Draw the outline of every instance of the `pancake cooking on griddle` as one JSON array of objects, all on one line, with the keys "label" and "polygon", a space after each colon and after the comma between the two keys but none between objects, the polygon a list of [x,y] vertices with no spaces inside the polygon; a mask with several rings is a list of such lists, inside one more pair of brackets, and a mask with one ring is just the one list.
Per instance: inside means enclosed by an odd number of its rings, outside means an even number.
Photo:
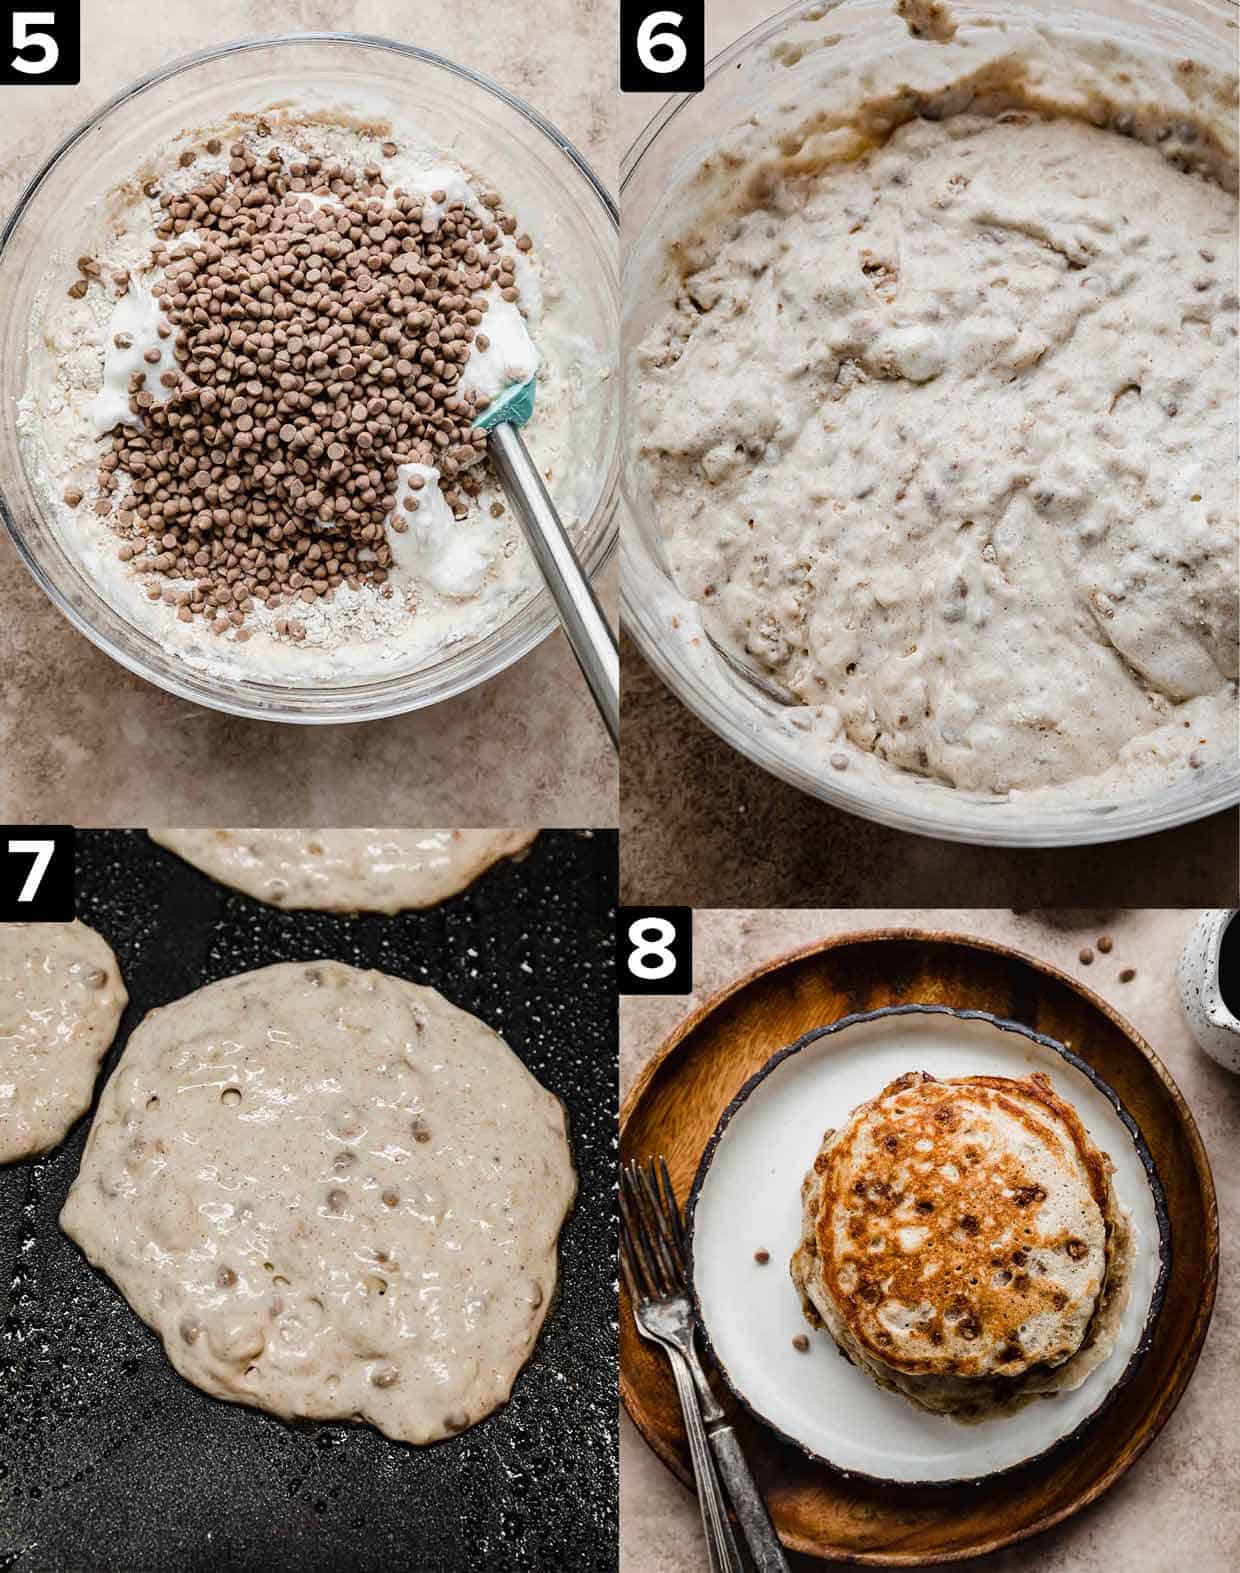
[{"label": "pancake cooking on griddle", "polygon": [[804,1228],[790,1267],[809,1322],[828,1331],[845,1356],[879,1383],[927,1410],[975,1421],[1011,1411],[1033,1397],[1075,1389],[1110,1352],[1126,1296],[1131,1241],[1128,1223],[1111,1187],[1112,1160],[1094,1146],[1076,1113],[1041,1072],[1021,1079],[981,1075],[938,1080],[924,1072],[908,1072],[855,1109],[839,1129],[827,1132],[803,1185]]}]

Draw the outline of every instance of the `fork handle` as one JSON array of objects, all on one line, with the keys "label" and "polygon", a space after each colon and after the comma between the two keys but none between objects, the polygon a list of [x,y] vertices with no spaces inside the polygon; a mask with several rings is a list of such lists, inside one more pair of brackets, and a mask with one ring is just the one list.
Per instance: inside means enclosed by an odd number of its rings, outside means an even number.
[{"label": "fork handle", "polygon": [[707,1436],[720,1475],[757,1573],[789,1573],[789,1566],[782,1546],[775,1531],[764,1500],[750,1469],[738,1439],[712,1389],[691,1342],[685,1356],[696,1390]]},{"label": "fork handle", "polygon": [[789,1573],[789,1566],[782,1546],[774,1529],[766,1504],[748,1465],[733,1427],[726,1423],[714,1427],[707,1433],[719,1472],[743,1534],[757,1573]]},{"label": "fork handle", "polygon": [[710,1573],[744,1573],[738,1545],[733,1534],[698,1406],[696,1394],[686,1361],[678,1351],[669,1347],[667,1351],[676,1385],[686,1429],[707,1546]]}]

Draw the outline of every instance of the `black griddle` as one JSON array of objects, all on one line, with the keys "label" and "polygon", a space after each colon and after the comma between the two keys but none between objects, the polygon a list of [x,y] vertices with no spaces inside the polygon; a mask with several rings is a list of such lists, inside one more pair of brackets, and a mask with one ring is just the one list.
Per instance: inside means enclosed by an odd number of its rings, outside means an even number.
[{"label": "black griddle", "polygon": [[280,912],[218,885],[134,831],[86,831],[78,835],[78,916],[106,936],[120,962],[131,999],[96,1091],[144,1013],[211,981],[274,962],[324,957],[380,969],[431,986],[496,1029],[567,1109],[581,1192],[563,1233],[560,1294],[508,1406],[460,1436],[422,1449],[395,1443],[364,1424],[285,1424],[257,1410],[211,1399],[177,1376],[155,1336],[58,1228],[57,1217],[82,1155],[89,1117],[51,1155],[0,1169],[0,1570],[31,1573],[293,1570],[600,1573],[616,1568],[618,1534],[614,1191],[617,1055],[613,935],[617,853],[615,832],[543,832],[524,861],[500,863],[469,890],[428,912],[389,917]]}]

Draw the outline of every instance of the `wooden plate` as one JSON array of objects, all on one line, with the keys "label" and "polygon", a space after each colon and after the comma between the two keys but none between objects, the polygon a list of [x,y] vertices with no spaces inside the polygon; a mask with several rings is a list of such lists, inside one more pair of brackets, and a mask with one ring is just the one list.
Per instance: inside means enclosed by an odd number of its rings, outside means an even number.
[{"label": "wooden plate", "polygon": [[[1138,1126],[1162,1177],[1174,1246],[1163,1307],[1149,1347],[1123,1395],[1089,1430],[1088,1444],[1028,1465],[974,1488],[885,1486],[845,1479],[753,1421],[716,1381],[786,1546],[820,1558],[889,1567],[958,1560],[994,1550],[1053,1526],[1100,1495],[1140,1456],[1172,1413],[1192,1373],[1209,1323],[1217,1285],[1218,1223],[1213,1183],[1204,1149],[1183,1098],[1149,1046],[1108,1005],[1060,971],[1008,947],[936,933],[899,930],[840,936],[775,961],[717,995],[681,1024],[641,1074],[621,1112],[621,1159],[664,1153],[682,1203],[721,1114],[744,1084],[774,1053],[812,1030],[848,1015],[906,1002],[938,1003],[989,1012],[1021,1023],[1066,1045],[1112,1086]],[[637,1335],[623,1290],[620,1338],[621,1398],[655,1454],[688,1486],[692,1477],[675,1391],[664,1357]]]}]

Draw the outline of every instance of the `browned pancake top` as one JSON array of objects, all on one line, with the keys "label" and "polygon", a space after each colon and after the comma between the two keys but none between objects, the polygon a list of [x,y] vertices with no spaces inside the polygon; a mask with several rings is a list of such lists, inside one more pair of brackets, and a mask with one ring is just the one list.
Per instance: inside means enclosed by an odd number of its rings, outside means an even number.
[{"label": "browned pancake top", "polygon": [[1107,1161],[1094,1147],[1076,1114],[1040,1072],[1023,1079],[979,1075],[940,1081],[923,1072],[909,1072],[857,1110],[836,1137],[825,1142],[814,1164],[820,1179],[815,1234],[821,1278],[853,1336],[877,1358],[900,1371],[961,1375],[1020,1374],[1033,1364],[1064,1361],[1079,1347],[1103,1287],[1109,1191]]}]

